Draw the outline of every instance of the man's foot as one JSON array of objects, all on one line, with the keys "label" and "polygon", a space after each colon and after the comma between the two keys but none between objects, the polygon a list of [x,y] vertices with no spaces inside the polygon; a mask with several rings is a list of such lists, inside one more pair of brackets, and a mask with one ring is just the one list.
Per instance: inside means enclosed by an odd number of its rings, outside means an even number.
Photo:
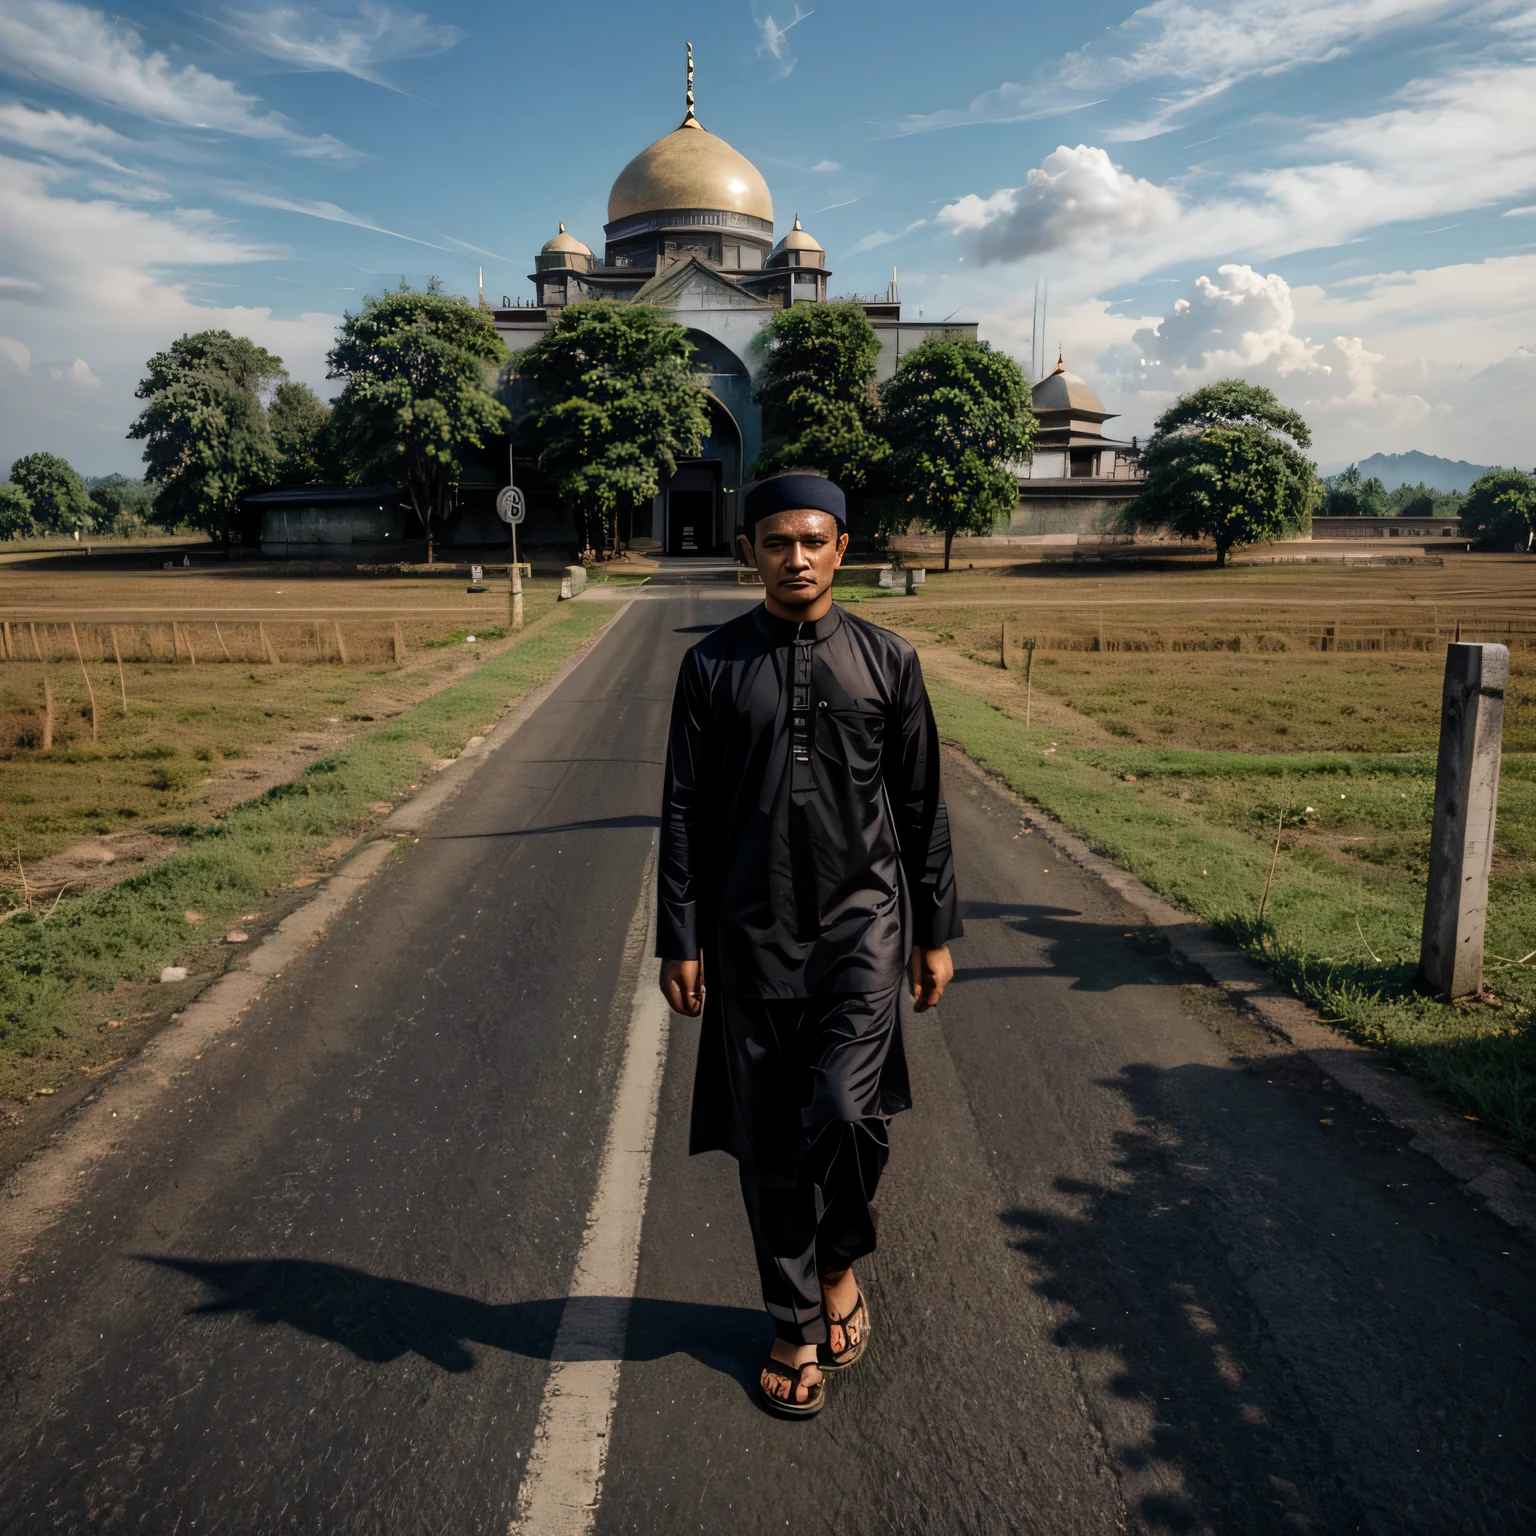
[{"label": "man's foot", "polygon": [[793,1417],[808,1417],[820,1411],[825,1401],[825,1385],[817,1362],[818,1348],[814,1345],[798,1346],[776,1339],[771,1351],[770,1361],[761,1372],[759,1386],[774,1411]]},{"label": "man's foot", "polygon": [[824,1276],[822,1282],[825,1313],[829,1324],[829,1339],[822,1356],[822,1365],[835,1371],[855,1364],[862,1355],[869,1336],[869,1321],[867,1305],[851,1268],[832,1275]]}]

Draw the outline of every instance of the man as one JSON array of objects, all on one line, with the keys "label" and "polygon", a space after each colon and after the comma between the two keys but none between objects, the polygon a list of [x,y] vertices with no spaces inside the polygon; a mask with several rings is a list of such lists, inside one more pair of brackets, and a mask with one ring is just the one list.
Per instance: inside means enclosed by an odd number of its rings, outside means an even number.
[{"label": "man", "polygon": [[691,1153],[723,1149],[736,1157],[764,1295],[777,1337],[759,1383],[771,1409],[804,1418],[825,1406],[823,1372],[853,1366],[867,1347],[871,1319],[851,1265],[876,1247],[871,1200],[888,1154],[887,1121],[911,1105],[898,1010],[904,978],[919,1013],[936,1005],[954,971],[946,943],[961,932],[945,808],[940,794],[938,736],[916,656],[909,643],[834,606],[831,585],[848,543],[843,492],[823,475],[789,472],[761,482],[747,498],[742,551],[764,579],[765,602],[701,640],[683,660],[674,700],[664,791],[657,940],[662,990],[676,1013],[703,1018],[692,1110]]}]

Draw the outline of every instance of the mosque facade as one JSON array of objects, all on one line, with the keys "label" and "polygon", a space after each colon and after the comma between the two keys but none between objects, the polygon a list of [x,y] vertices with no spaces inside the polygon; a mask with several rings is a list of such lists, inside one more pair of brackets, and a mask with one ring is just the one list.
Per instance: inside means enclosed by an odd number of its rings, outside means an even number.
[{"label": "mosque facade", "polygon": [[[740,497],[762,443],[761,410],[752,398],[756,337],[782,308],[829,301],[827,252],[796,216],[780,235],[770,188],[760,170],[724,139],[706,129],[695,114],[692,49],[688,51],[686,110],[680,125],[636,155],[620,172],[610,191],[600,253],[561,225],[534,260],[531,303],[505,298],[494,310],[496,328],[514,355],[546,336],[566,306],[597,297],[656,305],[689,332],[697,375],[707,392],[711,429],[696,458],[683,461],[650,507],[637,510],[627,533],[630,544],[680,555],[726,550],[740,524]],[[889,378],[905,353],[933,333],[975,338],[976,322],[904,319],[895,277],[882,300],[861,301],[881,345],[877,377]]]}]

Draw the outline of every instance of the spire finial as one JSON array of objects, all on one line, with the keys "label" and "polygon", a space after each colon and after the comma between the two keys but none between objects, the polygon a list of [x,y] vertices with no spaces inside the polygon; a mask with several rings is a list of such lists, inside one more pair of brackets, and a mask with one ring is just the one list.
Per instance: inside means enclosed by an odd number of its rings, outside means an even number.
[{"label": "spire finial", "polygon": [[1064,371],[1064,354],[1061,346],[1058,347],[1058,362],[1055,370],[1059,372]]},{"label": "spire finial", "polygon": [[563,235],[566,231],[563,221],[559,221],[558,228],[558,232]]},{"label": "spire finial", "polygon": [[695,111],[694,86],[694,62],[691,41],[686,44],[687,55],[686,96],[686,103],[685,124],[696,122]]}]

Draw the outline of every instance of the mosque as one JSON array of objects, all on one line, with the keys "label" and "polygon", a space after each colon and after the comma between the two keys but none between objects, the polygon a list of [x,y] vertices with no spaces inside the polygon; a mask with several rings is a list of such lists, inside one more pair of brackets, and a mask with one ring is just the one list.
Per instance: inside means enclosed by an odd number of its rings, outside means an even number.
[{"label": "mosque", "polygon": [[[764,176],[750,160],[701,123],[695,111],[692,45],[688,46],[685,113],[679,126],[641,151],[620,172],[609,193],[601,256],[562,223],[533,259],[532,300],[505,297],[491,308],[498,332],[514,355],[548,334],[565,306],[597,297],[656,305],[688,330],[698,377],[707,390],[710,428],[697,457],[682,461],[649,507],[637,509],[619,531],[629,546],[679,555],[725,552],[741,524],[740,496],[762,441],[761,411],[752,398],[753,341],[779,310],[829,301],[827,252],[796,216],[778,239],[772,195]],[[1034,389],[1042,430],[1035,465],[1020,467],[1021,502],[1010,532],[1088,529],[1126,496],[1135,447],[1101,437],[1108,414],[1084,382],[1059,367]],[[260,518],[263,554],[390,560],[421,534],[387,486],[310,488],[257,493],[245,502]],[[507,544],[508,530],[494,515],[495,492],[507,481],[503,447],[470,464],[461,482],[458,509],[439,539],[444,546],[488,550]],[[904,319],[895,274],[883,298],[860,301],[881,344],[876,376],[889,379],[903,355],[934,333],[975,339],[976,321]],[[533,463],[514,454],[514,478],[528,494],[529,516],[518,537],[521,549],[575,545],[574,519],[542,483]],[[527,414],[515,380],[508,401],[516,419]]]},{"label": "mosque", "polygon": [[[541,339],[567,305],[589,298],[616,298],[655,305],[685,327],[695,347],[694,366],[709,395],[710,431],[697,458],[683,461],[650,509],[641,509],[622,533],[632,545],[658,546],[668,554],[704,553],[727,549],[741,520],[738,505],[748,469],[761,449],[761,412],[752,398],[752,342],[777,312],[795,304],[827,302],[831,275],[825,250],[796,216],[778,239],[770,187],[758,168],[725,140],[704,127],[695,111],[692,49],[689,45],[685,113],[679,126],[636,155],[620,172],[609,193],[601,256],[562,224],[534,260],[532,304],[514,302],[507,296],[494,312],[497,329],[514,354]],[[862,304],[882,345],[877,375],[889,378],[903,354],[934,332],[975,337],[976,322],[904,320],[895,278],[882,299]]]}]

